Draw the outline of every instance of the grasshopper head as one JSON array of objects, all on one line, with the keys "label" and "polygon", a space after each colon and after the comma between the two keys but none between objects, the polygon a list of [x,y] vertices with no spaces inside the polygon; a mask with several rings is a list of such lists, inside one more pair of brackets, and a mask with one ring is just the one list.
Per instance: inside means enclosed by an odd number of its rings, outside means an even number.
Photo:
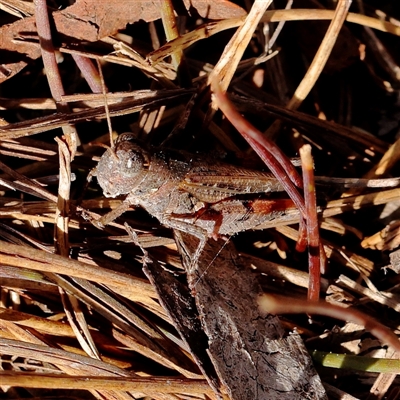
[{"label": "grasshopper head", "polygon": [[103,191],[105,197],[116,197],[123,194],[128,194],[136,185],[140,177],[146,172],[149,162],[147,152],[136,143],[132,141],[132,135],[126,134],[121,134],[117,140],[114,149],[109,149],[104,153],[99,162],[96,169],[97,180]]}]

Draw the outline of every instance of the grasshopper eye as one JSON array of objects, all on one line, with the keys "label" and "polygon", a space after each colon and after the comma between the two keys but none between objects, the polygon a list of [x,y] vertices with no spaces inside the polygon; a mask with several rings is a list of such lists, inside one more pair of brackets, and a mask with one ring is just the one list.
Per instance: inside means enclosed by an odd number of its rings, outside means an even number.
[{"label": "grasshopper eye", "polygon": [[127,150],[129,151],[123,150],[119,150],[115,153],[118,159],[117,166],[118,164],[118,170],[123,176],[130,177],[135,176],[138,172],[142,171],[145,167],[146,162],[145,159],[141,153],[132,149]]}]

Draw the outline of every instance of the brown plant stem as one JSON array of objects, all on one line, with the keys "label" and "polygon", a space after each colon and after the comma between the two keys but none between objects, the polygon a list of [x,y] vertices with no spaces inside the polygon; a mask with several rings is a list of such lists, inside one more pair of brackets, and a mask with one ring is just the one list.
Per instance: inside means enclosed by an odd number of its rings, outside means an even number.
[{"label": "brown plant stem", "polygon": [[307,233],[308,249],[309,269],[310,279],[309,277],[308,300],[312,301],[316,301],[319,299],[320,289],[320,267],[321,263],[320,252],[321,247],[320,242],[318,221],[317,214],[316,195],[313,168],[313,162],[311,154],[311,145],[304,145],[299,149],[302,165],[304,188],[304,195],[307,214]]},{"label": "brown plant stem", "polygon": [[77,54],[71,54],[74,60],[81,72],[84,78],[88,84],[90,88],[93,93],[102,93],[102,89],[101,78],[99,72],[96,68],[92,61],[87,57],[82,56]]},{"label": "brown plant stem", "polygon": [[[37,29],[39,37],[40,44],[43,62],[47,78],[52,96],[56,102],[58,111],[68,113],[70,112],[68,104],[61,101],[61,97],[65,94],[64,91],[55,55],[55,50],[53,45],[46,0],[35,0],[35,13]],[[71,153],[71,159],[73,159],[76,152],[78,141],[77,133],[75,127],[68,125],[64,125],[62,128],[63,132],[66,137]]]}]

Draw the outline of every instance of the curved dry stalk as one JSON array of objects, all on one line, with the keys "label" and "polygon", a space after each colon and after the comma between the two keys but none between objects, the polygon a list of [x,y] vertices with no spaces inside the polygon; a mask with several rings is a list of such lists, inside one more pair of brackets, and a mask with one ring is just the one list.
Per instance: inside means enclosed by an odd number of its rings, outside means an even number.
[{"label": "curved dry stalk", "polygon": [[286,106],[290,109],[296,109],[298,108],[314,86],[324,67],[329,57],[344,22],[352,1],[350,0],[339,0],[332,20],[317,52],[310,66],[298,87],[297,88],[292,98]]},{"label": "curved dry stalk", "polygon": [[[185,49],[200,40],[206,39],[220,32],[240,26],[246,18],[241,16],[240,18],[228,19],[208,23],[199,27],[192,31],[170,42],[149,54],[147,58],[152,65],[160,62],[165,58],[171,55],[175,48]],[[313,9],[292,9],[288,10],[276,10],[266,11],[260,22],[276,22],[328,20],[332,20],[335,11],[331,10]],[[356,13],[348,13],[346,17],[346,21],[378,30],[383,32],[387,32],[400,37],[400,27],[390,22]]]},{"label": "curved dry stalk", "polygon": [[[326,33],[306,73],[288,103],[287,108],[291,110],[295,110],[299,108],[314,86],[323,70],[327,62],[345,19],[352,1],[353,0],[339,0],[333,17]],[[266,136],[272,139],[277,135],[282,125],[282,120],[276,119],[264,134]]]},{"label": "curved dry stalk", "polygon": [[400,343],[398,337],[388,328],[376,320],[366,314],[354,309],[341,307],[325,302],[314,302],[286,297],[278,296],[274,296],[265,294],[260,297],[258,304],[261,310],[266,313],[277,314],[301,314],[305,313],[313,315],[321,315],[345,321],[351,321],[362,326],[382,342],[391,346],[398,351],[400,351]]}]

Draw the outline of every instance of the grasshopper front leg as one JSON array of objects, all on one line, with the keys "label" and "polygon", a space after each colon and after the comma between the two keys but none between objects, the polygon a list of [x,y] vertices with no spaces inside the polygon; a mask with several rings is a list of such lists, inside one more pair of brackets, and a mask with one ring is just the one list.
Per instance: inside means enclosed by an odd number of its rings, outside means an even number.
[{"label": "grasshopper front leg", "polygon": [[94,221],[94,225],[100,228],[104,228],[107,225],[112,222],[124,213],[130,208],[130,204],[128,202],[124,201],[116,208],[112,210],[98,219]]},{"label": "grasshopper front leg", "polygon": [[91,213],[84,211],[82,213],[83,218],[88,221],[92,224],[99,229],[102,229],[120,216],[130,208],[130,204],[125,201],[116,208],[107,213],[99,218],[97,218]]}]

